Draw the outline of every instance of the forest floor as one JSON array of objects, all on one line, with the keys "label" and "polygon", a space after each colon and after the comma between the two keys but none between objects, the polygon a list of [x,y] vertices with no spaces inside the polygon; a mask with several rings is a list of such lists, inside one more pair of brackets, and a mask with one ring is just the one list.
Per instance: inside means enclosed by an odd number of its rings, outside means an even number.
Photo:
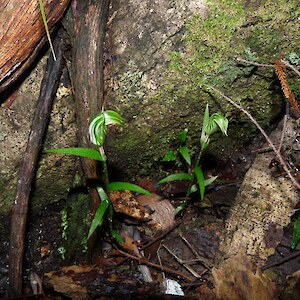
[{"label": "forest floor", "polygon": [[[97,241],[89,265],[84,253],[73,262],[63,260],[59,249],[63,245],[61,219],[61,212],[65,205],[64,200],[47,207],[37,215],[30,216],[26,244],[24,271],[25,293],[29,299],[112,299],[120,297],[127,299],[175,299],[184,293],[186,299],[215,299],[215,294],[211,270],[220,257],[219,247],[229,212],[244,176],[251,164],[262,144],[262,140],[258,138],[249,145],[238,150],[232,158],[222,162],[216,161],[211,157],[204,157],[205,164],[204,168],[205,174],[219,175],[217,182],[208,187],[204,201],[191,199],[190,204],[179,217],[173,220],[173,212],[169,205],[176,208],[185,196],[187,184],[183,182],[168,184],[158,188],[150,178],[141,180],[144,186],[152,185],[154,192],[158,194],[158,205],[162,206],[161,223],[166,223],[164,230],[160,230],[143,222],[133,222],[125,218],[118,220],[122,222],[120,232],[125,241],[122,247],[105,235]],[[264,273],[277,283],[278,299],[285,299],[280,292],[286,284],[286,278],[300,269],[300,245],[292,251],[290,246],[293,232],[293,221],[284,231],[284,236],[273,255],[266,261]],[[1,237],[0,250],[0,297],[6,297],[7,283],[9,236]],[[167,283],[178,291],[178,296],[164,294]]]}]

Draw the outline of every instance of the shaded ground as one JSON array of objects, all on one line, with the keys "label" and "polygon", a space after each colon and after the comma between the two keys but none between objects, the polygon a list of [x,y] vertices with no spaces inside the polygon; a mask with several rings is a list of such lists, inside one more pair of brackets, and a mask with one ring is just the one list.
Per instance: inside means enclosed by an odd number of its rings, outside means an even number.
[{"label": "shaded ground", "polygon": [[[92,261],[92,265],[85,265],[86,253],[76,258],[76,266],[72,266],[75,262],[68,262],[69,267],[60,268],[65,264],[59,250],[63,243],[62,237],[61,212],[66,202],[62,201],[47,207],[37,215],[30,217],[28,229],[25,259],[25,272],[26,294],[32,294],[32,284],[34,280],[29,275],[34,272],[42,281],[45,294],[52,299],[111,299],[119,297],[125,298],[146,299],[175,299],[175,296],[167,296],[162,294],[161,287],[165,277],[174,279],[179,282],[186,296],[192,299],[214,299],[211,270],[220,255],[218,248],[223,235],[225,221],[245,172],[250,165],[261,142],[257,140],[250,146],[238,151],[230,161],[222,162],[217,162],[211,157],[204,157],[204,167],[207,174],[219,174],[218,182],[209,187],[204,202],[196,201],[177,220],[179,224],[163,236],[161,232],[155,234],[149,228],[145,229],[142,224],[133,224],[127,221],[127,230],[140,233],[139,242],[132,241],[132,245],[121,248],[117,246],[120,251],[116,252],[107,237],[96,248]],[[276,253],[270,257],[266,264],[265,271],[279,286],[285,286],[287,276],[300,269],[300,245],[292,252],[290,245],[293,229],[292,223],[285,230],[284,237],[276,249]],[[6,296],[8,253],[8,236],[2,236],[0,247],[0,296]],[[169,198],[175,208],[180,202],[185,194],[186,185],[182,183],[163,186],[160,191],[165,197]],[[141,263],[149,266],[149,262],[155,264],[155,268],[149,267],[153,282],[146,282],[140,267]],[[135,252],[137,246],[144,249],[144,257],[139,257],[139,253]],[[165,268],[164,273],[156,267],[161,265]],[[286,299],[283,294],[280,299]],[[39,299],[49,299],[44,296]]]}]

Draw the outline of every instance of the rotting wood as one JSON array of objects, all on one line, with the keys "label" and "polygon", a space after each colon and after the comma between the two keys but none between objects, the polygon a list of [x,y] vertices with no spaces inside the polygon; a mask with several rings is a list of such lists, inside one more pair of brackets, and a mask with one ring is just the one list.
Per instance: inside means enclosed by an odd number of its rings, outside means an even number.
[{"label": "rotting wood", "polygon": [[[78,131],[78,142],[81,147],[93,147],[90,141],[88,132],[89,122],[95,115],[101,111],[103,100],[104,87],[103,72],[103,47],[109,4],[109,0],[102,0],[98,1],[90,0],[88,1],[74,1],[71,6],[73,18],[72,23],[67,24],[67,29],[71,37],[72,49],[72,61],[71,78],[74,91],[74,96],[76,104]],[[88,159],[82,159],[83,167],[87,180],[93,181],[97,179],[97,167],[96,162]]]},{"label": "rotting wood", "polygon": [[[91,144],[88,131],[90,119],[100,112],[103,104],[104,92],[103,59],[103,53],[105,33],[109,7],[109,0],[90,1],[72,1],[71,8],[72,18],[64,24],[70,36],[72,50],[71,71],[71,79],[74,91],[74,95],[76,108],[76,114],[78,133],[78,143],[80,147],[85,147],[94,148],[95,146]],[[94,213],[100,202],[95,185],[99,183],[99,178],[97,170],[98,166],[96,161],[85,158],[81,158],[82,166],[89,188],[90,208],[92,213]],[[91,256],[91,249],[93,248],[94,238],[92,237],[89,242],[89,246],[90,250],[87,256]]]},{"label": "rotting wood", "polygon": [[63,47],[64,43],[62,37],[58,36],[54,42],[54,46],[58,60],[54,62],[52,56],[49,57],[45,74],[41,87],[40,94],[29,137],[22,165],[21,165],[17,187],[15,201],[12,210],[10,246],[10,251],[9,256],[10,258],[9,275],[10,295],[21,295],[22,291],[22,267],[24,251],[24,243],[29,199],[32,183],[36,168],[44,134],[46,130],[49,119],[53,101],[57,90],[63,66]]},{"label": "rotting wood", "polygon": [[[32,62],[46,41],[45,35],[45,31],[40,11],[39,5],[37,0],[29,0],[25,1],[13,0],[0,1],[0,82],[0,92],[6,88],[17,79]],[[69,0],[43,0],[48,25],[50,30],[60,20],[63,15],[65,10],[68,6]]]}]

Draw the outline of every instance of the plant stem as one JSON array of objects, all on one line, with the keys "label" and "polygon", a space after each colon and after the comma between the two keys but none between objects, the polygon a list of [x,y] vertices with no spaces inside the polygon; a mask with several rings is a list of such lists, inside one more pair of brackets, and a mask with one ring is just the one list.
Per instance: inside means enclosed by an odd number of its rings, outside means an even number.
[{"label": "plant stem", "polygon": [[[184,199],[184,205],[187,201],[187,199],[190,193],[190,190],[193,184],[195,177],[195,173],[193,170],[192,174],[192,178],[188,187],[187,192]],[[202,146],[198,154],[196,161],[195,165],[194,163],[194,169],[198,164],[199,166],[199,163],[203,153],[203,148]]]},{"label": "plant stem", "polygon": [[104,187],[105,192],[109,194],[108,185],[109,187],[109,177],[107,165],[107,158],[105,154],[104,147],[102,146],[99,147],[100,154],[103,159],[102,163],[103,171],[103,178],[105,189]]}]

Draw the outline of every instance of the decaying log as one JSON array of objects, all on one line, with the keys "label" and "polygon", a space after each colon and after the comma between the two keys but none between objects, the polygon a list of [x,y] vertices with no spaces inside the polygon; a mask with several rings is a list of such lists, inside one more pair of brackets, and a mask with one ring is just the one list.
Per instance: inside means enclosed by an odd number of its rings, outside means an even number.
[{"label": "decaying log", "polygon": [[[38,0],[21,1],[17,0],[5,0],[0,2],[0,89],[0,93],[18,78],[31,63],[39,52],[46,40],[45,35],[45,30],[41,15]],[[60,20],[70,0],[43,0],[48,25],[50,30]]]},{"label": "decaying log", "polygon": [[[241,295],[241,291],[251,290],[250,282],[257,287],[257,292],[264,293],[265,296],[258,299],[274,299],[270,291],[275,287],[269,282],[271,281],[259,272],[261,268],[269,257],[274,253],[283,236],[283,229],[291,222],[291,217],[295,211],[295,206],[299,200],[299,191],[297,191],[290,179],[276,169],[271,168],[270,164],[275,156],[272,151],[258,154],[253,164],[246,174],[226,224],[225,237],[220,247],[220,249],[223,254],[219,264],[213,271],[213,275],[215,280],[215,285],[219,295],[225,295],[234,280],[234,276],[243,276],[244,279],[238,283],[236,280],[234,289],[231,288],[231,297],[221,299],[237,299],[232,294]],[[286,145],[290,151],[297,151],[298,147],[296,138],[299,132],[299,126],[295,120],[289,118],[287,121],[283,146]],[[279,144],[283,127],[282,122],[279,126],[270,136],[274,144]],[[243,293],[244,299],[253,299],[250,293]],[[230,270],[235,270],[236,275],[228,276]],[[252,272],[256,273],[255,277]]]},{"label": "decaying log", "polygon": [[10,258],[9,275],[10,293],[13,295],[21,295],[22,291],[22,270],[24,247],[25,233],[29,200],[32,183],[36,168],[44,134],[47,127],[54,98],[58,87],[63,65],[63,40],[60,36],[54,42],[54,48],[56,52],[57,59],[55,62],[50,55],[48,62],[46,72],[42,84],[38,103],[32,124],[30,133],[26,149],[17,184],[16,196],[12,211],[10,247]]},{"label": "decaying log", "polygon": [[[72,6],[73,24],[67,24],[67,29],[71,37],[72,49],[72,66],[71,75],[77,114],[78,134],[78,142],[81,147],[94,147],[90,142],[88,130],[90,119],[101,111],[103,100],[104,87],[103,72],[103,47],[109,4],[109,0],[90,0],[88,1],[73,1]],[[95,161],[87,159],[82,159],[83,169],[88,180],[95,180],[97,177],[97,167]]]}]

